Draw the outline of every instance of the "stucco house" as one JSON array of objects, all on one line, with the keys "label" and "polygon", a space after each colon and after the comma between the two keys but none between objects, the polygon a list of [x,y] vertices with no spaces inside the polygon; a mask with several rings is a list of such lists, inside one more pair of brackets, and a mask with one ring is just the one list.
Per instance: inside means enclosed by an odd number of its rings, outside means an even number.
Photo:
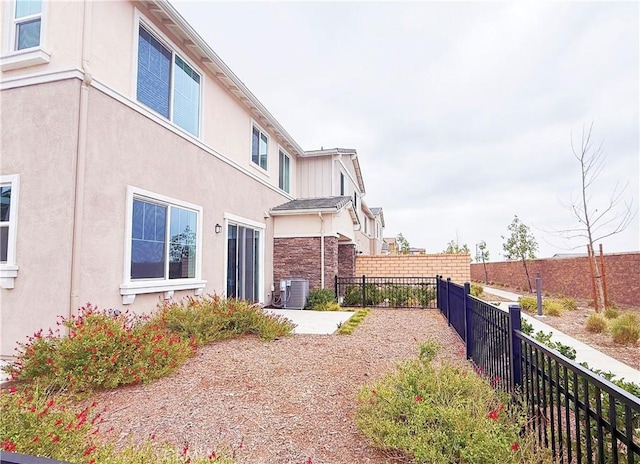
[{"label": "stucco house", "polygon": [[[213,292],[268,304],[279,277],[288,276],[308,277],[314,286],[329,285],[335,272],[352,272],[355,253],[379,253],[384,222],[381,210],[368,208],[361,198],[366,194],[356,150],[304,151],[274,117],[167,1],[53,2],[34,0],[9,0],[0,5],[2,31],[0,57],[1,124],[0,135],[0,357],[12,356],[16,342],[42,327],[55,326],[57,315],[68,315],[88,301],[106,308],[130,308],[139,314],[153,309],[160,300]],[[295,268],[286,258],[301,246],[296,240],[310,240],[318,246],[304,248],[307,269]]]}]

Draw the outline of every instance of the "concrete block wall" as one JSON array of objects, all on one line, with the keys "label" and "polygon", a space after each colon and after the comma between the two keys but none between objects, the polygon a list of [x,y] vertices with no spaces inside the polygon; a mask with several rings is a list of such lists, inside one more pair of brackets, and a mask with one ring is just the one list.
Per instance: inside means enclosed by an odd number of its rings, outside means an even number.
[{"label": "concrete block wall", "polygon": [[[535,289],[535,276],[538,271],[541,275],[543,291],[579,298],[592,299],[592,287],[588,259],[586,257],[556,258],[532,260],[528,265],[532,284]],[[630,253],[604,254],[607,291],[609,300],[619,304],[635,306],[640,306],[640,251]],[[528,289],[527,281],[522,262],[517,261],[486,263],[489,283],[495,283]],[[482,264],[471,264],[471,279],[478,281],[485,281],[484,269]]]},{"label": "concrete block wall", "polygon": [[462,283],[470,281],[471,277],[470,270],[470,254],[427,254],[423,255],[378,255],[374,256],[360,255],[356,256],[355,276],[364,275],[382,277],[434,276],[440,275],[445,278],[450,277],[455,283]]}]

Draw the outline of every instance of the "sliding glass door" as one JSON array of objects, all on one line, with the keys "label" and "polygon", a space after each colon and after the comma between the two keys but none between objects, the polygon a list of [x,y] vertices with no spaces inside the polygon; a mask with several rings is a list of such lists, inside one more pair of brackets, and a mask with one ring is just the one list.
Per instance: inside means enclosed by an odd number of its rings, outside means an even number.
[{"label": "sliding glass door", "polygon": [[256,302],[260,301],[260,275],[261,271],[260,248],[261,232],[255,229],[235,224],[228,224],[227,260],[227,296],[240,299]]}]

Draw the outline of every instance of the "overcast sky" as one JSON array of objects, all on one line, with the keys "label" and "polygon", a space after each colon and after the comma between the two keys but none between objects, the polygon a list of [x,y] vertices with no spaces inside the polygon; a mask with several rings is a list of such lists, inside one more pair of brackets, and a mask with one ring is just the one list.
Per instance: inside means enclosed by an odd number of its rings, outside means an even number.
[{"label": "overcast sky", "polygon": [[[594,123],[593,140],[603,143],[607,163],[591,193],[592,202],[602,210],[616,184],[629,182],[625,197],[637,207],[640,194],[639,3],[520,2],[516,3],[454,2],[330,2],[193,2],[172,0],[177,9],[305,150],[339,147],[356,149],[361,163],[369,207],[383,206],[387,237],[402,233],[414,246],[441,253],[451,239],[468,244],[474,254],[477,242],[486,240],[491,261],[503,260],[502,238],[516,213],[531,229],[539,244],[538,257],[584,250],[583,241],[566,242],[547,231],[576,225],[569,210],[561,205],[581,193],[579,165],[571,153],[571,135],[579,146],[583,125]],[[602,241],[605,252],[640,250],[640,217],[638,213],[626,232]]]}]

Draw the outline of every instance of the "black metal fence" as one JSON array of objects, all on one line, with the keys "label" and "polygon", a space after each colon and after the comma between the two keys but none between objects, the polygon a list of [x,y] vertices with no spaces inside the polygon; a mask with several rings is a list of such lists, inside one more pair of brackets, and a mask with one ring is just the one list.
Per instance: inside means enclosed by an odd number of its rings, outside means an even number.
[{"label": "black metal fence", "polygon": [[513,393],[521,394],[530,417],[530,425],[540,445],[550,448],[560,463],[640,463],[640,399],[580,365],[572,361],[521,332],[520,307],[511,305],[508,312],[469,295],[469,284],[461,286],[437,277],[438,307],[465,343],[467,357],[497,386]]},{"label": "black metal fence", "polygon": [[436,277],[369,277],[364,275],[360,277],[335,277],[334,286],[335,294],[342,306],[382,307],[397,308],[436,308]]}]

